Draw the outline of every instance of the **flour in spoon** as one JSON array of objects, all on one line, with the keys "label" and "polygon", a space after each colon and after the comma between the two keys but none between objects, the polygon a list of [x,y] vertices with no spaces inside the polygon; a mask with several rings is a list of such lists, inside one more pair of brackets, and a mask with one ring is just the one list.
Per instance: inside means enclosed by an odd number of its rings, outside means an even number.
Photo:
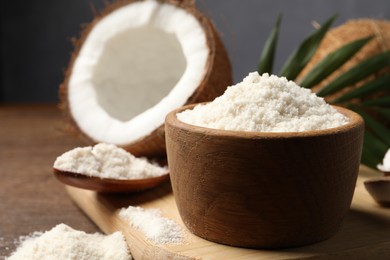
[{"label": "flour in spoon", "polygon": [[349,121],[347,117],[343,115],[331,106],[325,102],[323,98],[318,97],[308,89],[302,88],[292,81],[288,81],[286,78],[273,75],[264,74],[261,76],[256,72],[250,74],[241,82],[228,88],[223,95],[217,98],[210,103],[203,105],[197,105],[193,110],[187,110],[177,114],[177,118],[182,121],[189,124],[210,128],[226,130],[262,132],[300,132],[304,131],[328,129],[344,125]]},{"label": "flour in spoon", "polygon": [[111,144],[100,143],[92,147],[78,147],[63,154],[56,159],[53,167],[58,170],[77,173],[95,177],[117,179],[141,179],[161,176],[168,173],[168,169],[165,167],[160,167],[159,165],[151,163],[145,158],[137,158],[123,149]]}]

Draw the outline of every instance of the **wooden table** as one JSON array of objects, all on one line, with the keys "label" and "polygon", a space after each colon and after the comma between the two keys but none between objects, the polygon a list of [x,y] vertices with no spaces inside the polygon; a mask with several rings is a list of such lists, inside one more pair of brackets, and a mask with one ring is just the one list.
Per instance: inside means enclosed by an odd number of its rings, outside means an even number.
[{"label": "wooden table", "polygon": [[[55,105],[0,105],[0,204],[0,259],[10,254],[15,248],[15,240],[32,232],[48,230],[60,223],[65,223],[76,229],[88,232],[95,232],[99,229],[72,202],[63,185],[56,180],[52,173],[52,166],[56,157],[64,152],[77,146],[85,145],[66,131],[64,122],[60,112]],[[329,252],[325,253],[332,259],[390,259],[390,246],[389,218],[383,219],[383,209],[379,207],[364,193],[360,192],[361,198],[355,198],[359,201],[364,197],[370,208],[361,208],[359,203],[353,203],[354,210],[346,220],[351,220],[344,225],[344,231],[330,240],[331,248],[320,244],[309,247],[311,253],[330,248],[336,252],[342,244],[351,244],[351,249],[356,241],[361,242],[360,247],[337,256]],[[107,203],[106,207],[91,207],[96,196],[89,192],[79,191],[74,190],[71,194],[79,205],[90,215],[94,215],[97,223],[108,233],[118,228],[113,224],[117,220],[114,214],[108,214],[112,219],[106,223],[101,221],[104,214],[92,214],[97,210],[107,211],[107,209],[115,210]],[[362,180],[378,173],[366,169],[361,172],[358,187],[362,188]],[[351,238],[348,231],[355,230],[364,230],[356,237]],[[298,248],[290,251],[298,255],[305,252],[306,248]],[[378,243],[367,246],[363,245],[366,240],[377,241]],[[277,259],[269,255],[273,252],[265,252],[270,257],[262,259]],[[329,259],[322,254],[317,256],[321,259]],[[365,227],[356,227],[352,225],[360,225],[365,222]],[[225,247],[224,252],[235,249]],[[90,200],[87,204],[83,203],[84,200]],[[387,210],[384,215],[388,216]]]},{"label": "wooden table", "polygon": [[89,232],[95,232],[99,229],[72,203],[65,191],[64,186],[55,179],[51,170],[55,158],[62,153],[77,146],[83,145],[78,139],[72,136],[64,130],[64,122],[60,112],[55,105],[0,105],[0,242],[0,260],[16,249],[14,241],[23,235],[27,235],[32,232],[48,230],[60,223],[65,223],[77,229]]}]

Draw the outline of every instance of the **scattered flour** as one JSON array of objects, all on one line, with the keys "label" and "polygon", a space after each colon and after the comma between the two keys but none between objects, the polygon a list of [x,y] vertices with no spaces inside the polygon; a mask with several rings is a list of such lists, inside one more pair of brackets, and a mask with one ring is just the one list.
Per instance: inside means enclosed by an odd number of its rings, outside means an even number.
[{"label": "scattered flour", "polygon": [[256,72],[250,74],[241,82],[228,88],[223,95],[217,98],[213,102],[203,105],[198,105],[192,110],[187,110],[177,114],[177,118],[182,121],[189,124],[210,128],[226,130],[264,132],[297,132],[326,129],[343,125],[348,122],[348,118],[338,112],[323,100],[323,98],[318,97],[308,89],[302,88],[297,85],[292,81],[272,75],[264,74],[261,76]]},{"label": "scattered flour", "polygon": [[50,260],[58,259],[65,260],[109,260],[113,259],[120,260],[128,260],[133,259],[129,253],[127,245],[122,233],[116,232],[110,235],[96,234],[88,234],[82,231],[75,230],[64,224],[60,224],[49,231],[43,233],[39,232],[35,232],[29,236],[20,238],[21,243],[17,250],[8,257],[7,260]]},{"label": "scattered flour", "polygon": [[30,234],[25,236],[21,236],[17,239],[14,240],[14,245],[18,246],[18,247],[27,240],[31,240],[36,238],[42,235],[43,235],[44,232],[38,231],[36,231]]},{"label": "scattered flour", "polygon": [[142,231],[148,239],[158,244],[181,244],[184,238],[182,229],[176,222],[168,218],[162,217],[160,209],[145,209],[138,207],[129,206],[128,208],[122,208],[119,213],[119,216],[125,220],[130,222],[131,225],[135,228]]},{"label": "scattered flour", "polygon": [[140,179],[160,176],[168,173],[168,169],[149,162],[144,158],[137,158],[123,149],[111,144],[100,143],[92,147],[78,147],[63,154],[56,159],[53,167],[59,170],[71,172],[103,178],[122,179]]},{"label": "scattered flour", "polygon": [[390,148],[386,153],[383,159],[383,160],[382,164],[378,164],[377,167],[380,171],[386,172],[390,172]]}]

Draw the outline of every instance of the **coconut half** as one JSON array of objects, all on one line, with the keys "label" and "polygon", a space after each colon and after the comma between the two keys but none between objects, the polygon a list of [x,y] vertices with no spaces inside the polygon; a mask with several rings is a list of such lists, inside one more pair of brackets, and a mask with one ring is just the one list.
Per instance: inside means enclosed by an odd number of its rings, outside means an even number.
[{"label": "coconut half", "polygon": [[141,1],[128,0],[116,2],[110,5],[86,27],[76,45],[65,80],[60,89],[62,106],[73,123],[73,129],[92,143],[104,142],[120,146],[137,156],[157,156],[165,154],[165,142],[162,128],[166,115],[172,110],[189,103],[208,101],[222,94],[227,87],[232,84],[231,68],[228,56],[211,21],[196,8],[193,1],[159,1],[151,0]]}]

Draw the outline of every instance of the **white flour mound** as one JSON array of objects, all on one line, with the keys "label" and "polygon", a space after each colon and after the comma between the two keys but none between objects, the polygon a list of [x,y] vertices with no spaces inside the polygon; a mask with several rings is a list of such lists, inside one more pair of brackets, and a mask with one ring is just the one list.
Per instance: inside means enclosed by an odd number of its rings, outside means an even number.
[{"label": "white flour mound", "polygon": [[130,222],[133,227],[143,232],[148,239],[158,244],[178,244],[182,243],[183,239],[183,232],[180,226],[173,220],[162,216],[160,209],[146,209],[139,207],[130,206],[127,208],[122,208],[119,213],[119,216],[125,220]]},{"label": "white flour mound", "polygon": [[55,162],[53,167],[59,170],[103,178],[120,179],[141,179],[161,176],[168,173],[168,169],[149,162],[144,158],[137,158],[123,149],[111,144],[100,143],[92,147],[79,147],[69,151],[58,157]]},{"label": "white flour mound", "polygon": [[110,235],[96,234],[88,234],[82,231],[75,230],[64,224],[60,224],[50,230],[40,234],[35,232],[30,238],[28,237],[24,238],[22,243],[12,255],[6,260],[52,260],[56,259],[67,260],[109,260],[113,259],[120,260],[128,260],[133,259],[129,253],[124,237],[121,232],[116,232]]},{"label": "white flour mound", "polygon": [[382,164],[378,164],[377,167],[380,171],[386,172],[390,172],[390,148],[386,153],[383,159],[383,160]]},{"label": "white flour mound", "polygon": [[273,75],[264,74],[261,76],[256,72],[252,72],[241,82],[228,88],[223,95],[217,98],[213,102],[203,105],[197,105],[193,110],[187,110],[177,114],[177,118],[186,123],[203,127],[226,130],[262,132],[297,132],[327,129],[337,127],[348,123],[348,118],[341,114],[328,104],[322,98],[318,97],[308,89],[302,88],[292,81],[288,81],[286,78]]}]

